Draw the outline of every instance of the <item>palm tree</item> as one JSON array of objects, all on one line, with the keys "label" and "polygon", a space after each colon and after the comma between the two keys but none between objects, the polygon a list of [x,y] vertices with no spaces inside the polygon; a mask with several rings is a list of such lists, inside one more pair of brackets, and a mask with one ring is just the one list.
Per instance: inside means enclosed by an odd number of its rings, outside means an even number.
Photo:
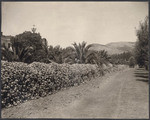
[{"label": "palm tree", "polygon": [[80,45],[80,42],[77,46],[77,43],[73,43],[75,54],[76,58],[76,62],[82,64],[82,63],[86,63],[86,59],[88,58],[89,52],[88,54],[89,50],[89,47],[90,49],[91,45],[87,45],[86,47],[86,42],[83,41]]},{"label": "palm tree", "polygon": [[48,52],[49,50],[48,54],[48,58],[52,61],[58,63],[62,63],[62,49],[59,45],[54,47],[51,45],[50,47],[49,45]]},{"label": "palm tree", "polygon": [[2,46],[1,49],[1,54],[2,52],[1,59],[3,60],[7,60],[9,62],[13,61],[13,54],[11,50],[5,46]]},{"label": "palm tree", "polygon": [[4,58],[6,60],[10,62],[12,61],[25,62],[29,62],[29,58],[32,56],[34,49],[34,48],[30,46],[26,47],[22,47],[15,39],[12,39],[11,42],[11,49],[6,47],[7,46],[2,46],[1,51],[2,49],[2,55]]},{"label": "palm tree", "polygon": [[102,50],[100,51],[97,52],[97,53],[100,59],[101,64],[103,64],[107,65],[110,61],[110,57],[107,52],[108,51]]},{"label": "palm tree", "polygon": [[86,63],[95,64],[96,64],[100,67],[101,67],[105,64],[106,65],[108,65],[109,61],[110,63],[110,58],[108,54],[107,55],[107,51],[103,50],[101,51],[89,51],[87,56]]},{"label": "palm tree", "polygon": [[110,59],[109,55],[108,55],[107,51],[104,50],[100,51],[96,51],[90,50],[91,45],[87,45],[86,47],[86,42],[83,41],[80,45],[80,42],[78,45],[75,43],[73,44],[75,52],[76,58],[79,64],[80,63],[86,63],[97,64],[98,66],[102,66],[103,64],[107,65],[109,63]]},{"label": "palm tree", "polygon": [[75,63],[75,53],[74,48],[69,46],[70,47],[63,48],[62,53],[62,61],[63,63],[67,63],[71,64]]}]

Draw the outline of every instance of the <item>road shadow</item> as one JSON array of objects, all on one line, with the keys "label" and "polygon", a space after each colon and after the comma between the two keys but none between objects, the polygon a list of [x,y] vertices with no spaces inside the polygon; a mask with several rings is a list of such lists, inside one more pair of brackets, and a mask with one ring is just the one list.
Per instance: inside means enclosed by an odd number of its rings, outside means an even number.
[{"label": "road shadow", "polygon": [[149,80],[149,72],[142,68],[139,68],[135,70],[134,74],[136,78],[136,82],[137,81],[147,82],[148,84]]}]

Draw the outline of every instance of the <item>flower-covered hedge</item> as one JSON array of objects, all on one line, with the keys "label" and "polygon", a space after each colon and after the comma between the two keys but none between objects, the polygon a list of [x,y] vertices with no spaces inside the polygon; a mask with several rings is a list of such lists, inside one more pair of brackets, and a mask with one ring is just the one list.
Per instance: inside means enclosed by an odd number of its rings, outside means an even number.
[{"label": "flower-covered hedge", "polygon": [[95,65],[87,64],[75,64],[71,65],[67,64],[63,64],[51,63],[49,64],[34,62],[32,64],[28,64],[19,62],[10,62],[2,61],[1,68],[1,92],[2,104],[2,108],[14,105],[17,105],[18,103],[22,103],[23,101],[31,99],[35,99],[42,96],[46,96],[47,94],[51,94],[55,91],[62,89],[60,88],[65,88],[70,86],[74,86],[76,84],[78,85],[86,80],[90,80],[93,77],[100,76],[109,71],[118,70],[118,68],[117,67],[113,67],[103,70],[99,68]]}]

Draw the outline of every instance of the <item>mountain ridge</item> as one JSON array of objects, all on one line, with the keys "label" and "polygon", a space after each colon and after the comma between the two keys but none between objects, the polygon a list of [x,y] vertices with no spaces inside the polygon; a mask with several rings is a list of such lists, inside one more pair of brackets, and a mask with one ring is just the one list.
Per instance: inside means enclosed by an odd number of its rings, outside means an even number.
[{"label": "mountain ridge", "polygon": [[125,52],[130,52],[134,49],[135,43],[136,42],[110,42],[112,43],[104,44],[106,45],[95,43],[91,44],[91,46],[90,50],[100,51],[101,50],[105,50],[109,53],[108,54],[112,55],[113,54],[119,54]]}]

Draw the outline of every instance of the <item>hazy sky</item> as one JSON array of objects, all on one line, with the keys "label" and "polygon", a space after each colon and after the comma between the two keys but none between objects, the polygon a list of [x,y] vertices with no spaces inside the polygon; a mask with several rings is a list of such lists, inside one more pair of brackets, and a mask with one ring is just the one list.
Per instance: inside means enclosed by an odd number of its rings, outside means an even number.
[{"label": "hazy sky", "polygon": [[148,2],[2,2],[2,27],[1,31],[2,31],[4,35],[16,35],[21,33],[25,31],[31,31],[32,26],[35,25],[38,31],[42,37],[47,39],[49,45],[60,45],[63,47],[70,46],[74,42],[80,42],[85,41],[89,44],[92,43],[96,43],[105,44],[110,42],[127,41],[136,41],[135,26],[137,29],[139,25],[139,21],[143,21],[146,15],[148,15]]}]

